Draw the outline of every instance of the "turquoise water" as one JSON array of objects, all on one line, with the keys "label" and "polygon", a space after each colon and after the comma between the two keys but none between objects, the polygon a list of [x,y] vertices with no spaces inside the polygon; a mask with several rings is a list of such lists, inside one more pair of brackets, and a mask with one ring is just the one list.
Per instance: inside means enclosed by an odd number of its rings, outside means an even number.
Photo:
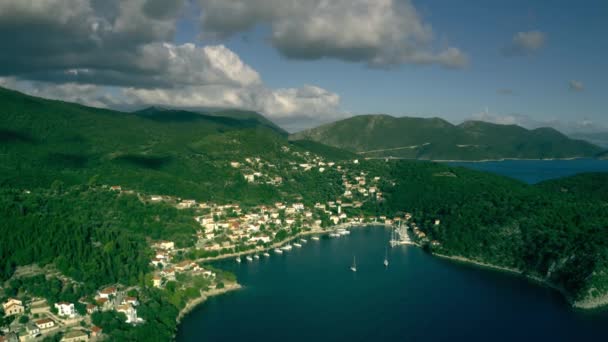
[{"label": "turquoise water", "polygon": [[546,180],[574,175],[579,173],[588,172],[608,172],[608,160],[582,159],[576,160],[511,160],[491,162],[449,162],[448,165],[461,166],[477,170],[490,172],[518,179],[531,184]]},{"label": "turquoise water", "polygon": [[[590,313],[573,311],[555,291],[533,283],[521,277],[459,264],[430,256],[418,248],[410,246],[388,248],[390,264],[386,269],[382,264],[390,232],[383,227],[354,229],[349,237],[308,242],[303,248],[250,263],[236,264],[232,259],[216,264],[235,273],[244,289],[211,299],[185,317],[177,334],[177,341],[387,341],[503,341],[526,340],[574,341],[604,341],[608,336],[608,312]],[[349,270],[354,254],[357,258],[358,273]]]}]

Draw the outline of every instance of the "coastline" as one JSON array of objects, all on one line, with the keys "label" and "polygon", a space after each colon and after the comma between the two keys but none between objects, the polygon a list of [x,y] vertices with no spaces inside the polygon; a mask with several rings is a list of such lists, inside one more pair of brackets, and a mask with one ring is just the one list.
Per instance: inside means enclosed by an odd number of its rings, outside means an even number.
[{"label": "coastline", "polygon": [[604,310],[608,309],[608,293],[596,298],[587,298],[580,300],[574,300],[570,294],[562,288],[540,277],[524,273],[522,270],[518,269],[495,265],[475,260],[461,256],[453,256],[437,253],[430,253],[434,256],[444,259],[460,263],[497,271],[504,272],[525,277],[525,278],[550,288],[559,292],[574,309],[589,311],[598,310]]},{"label": "coastline", "polygon": [[184,316],[191,312],[193,309],[207,301],[211,297],[218,296],[229,292],[238,290],[242,288],[241,284],[236,283],[226,284],[224,288],[220,289],[215,289],[200,293],[202,294],[199,297],[189,300],[184,307],[180,311],[176,319],[177,324],[179,325]]},{"label": "coastline", "polygon": [[465,163],[480,163],[491,162],[514,161],[562,161],[583,160],[587,159],[592,160],[599,160],[592,156],[576,156],[578,157],[556,158],[503,158],[487,159],[471,160],[449,159],[426,159],[408,158],[386,157],[365,157],[365,159],[369,159],[378,160],[382,159],[397,160],[422,161],[434,162],[441,163],[460,162]]},{"label": "coastline", "polygon": [[315,228],[309,231],[303,231],[282,241],[274,243],[268,247],[240,252],[236,252],[217,256],[198,259],[194,260],[196,262],[204,262],[217,261],[260,252],[267,251],[277,248],[296,239],[300,238],[304,236],[329,234],[333,231],[340,229],[352,228],[373,227],[375,226],[380,227],[393,227],[393,225],[389,225],[381,222],[370,222],[368,223],[344,223],[333,226],[326,230]]}]

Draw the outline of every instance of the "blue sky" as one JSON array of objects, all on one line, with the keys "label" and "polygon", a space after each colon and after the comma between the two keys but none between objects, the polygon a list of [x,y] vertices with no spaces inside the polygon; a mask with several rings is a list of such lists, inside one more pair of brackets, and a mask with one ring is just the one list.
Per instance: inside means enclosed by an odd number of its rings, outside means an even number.
[{"label": "blue sky", "polygon": [[[482,1],[450,2],[434,0],[419,6],[436,34],[466,52],[470,59],[469,65],[463,69],[453,70],[435,66],[406,65],[388,69],[371,69],[360,63],[352,63],[331,59],[311,61],[295,61],[284,58],[265,41],[269,31],[263,26],[227,41],[227,46],[239,54],[241,58],[260,72],[265,82],[274,87],[290,87],[302,84],[314,84],[337,93],[341,96],[343,108],[352,113],[386,113],[399,116],[440,116],[456,122],[486,110],[500,115],[519,114],[541,121],[557,120],[574,122],[587,118],[603,125],[607,124],[605,95],[608,90],[605,79],[608,72],[608,1],[586,1],[584,6],[577,6],[571,1]],[[530,55],[506,57],[500,51],[508,45],[516,32],[538,30],[546,33],[547,41],[543,48]],[[586,89],[576,92],[569,88],[569,80],[580,80]],[[184,36],[195,38],[196,33],[182,32]],[[511,90],[512,94],[500,93],[506,89]]]},{"label": "blue sky", "polygon": [[600,0],[574,1],[533,1],[355,0],[180,0],[167,2],[163,0],[56,0],[53,4],[44,1],[36,5],[18,0],[5,0],[0,5],[0,38],[8,44],[0,54],[0,84],[37,95],[99,106],[131,109],[149,105],[187,108],[234,107],[256,110],[292,130],[303,128],[356,114],[383,113],[399,116],[443,117],[455,123],[472,118],[501,123],[514,123],[529,127],[548,125],[567,131],[608,130],[608,119],[605,114],[605,76],[608,72],[608,2]]}]

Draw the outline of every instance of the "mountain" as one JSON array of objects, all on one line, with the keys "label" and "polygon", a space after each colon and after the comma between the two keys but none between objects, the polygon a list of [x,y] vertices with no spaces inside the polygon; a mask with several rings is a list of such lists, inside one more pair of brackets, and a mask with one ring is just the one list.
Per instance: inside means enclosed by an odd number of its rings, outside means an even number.
[{"label": "mountain", "polygon": [[199,112],[176,109],[169,109],[160,107],[152,106],[133,112],[135,114],[150,119],[161,121],[186,121],[203,118],[212,121],[216,120],[223,123],[228,124],[235,119],[241,126],[257,126],[266,127],[271,129],[282,135],[288,135],[287,132],[259,113],[251,111],[237,110],[223,110]]},{"label": "mountain", "polygon": [[570,134],[570,137],[577,139],[584,140],[596,145],[600,146],[604,148],[608,148],[608,132],[599,132],[597,133],[576,133]]},{"label": "mountain", "polygon": [[[243,171],[229,166],[232,160],[242,161],[247,157],[261,156],[277,165],[277,170],[268,174],[278,173],[291,162],[303,162],[296,152],[310,152],[304,145],[288,141],[285,132],[257,113],[240,111],[218,111],[211,113],[202,113],[153,107],[131,113],[88,107],[76,104],[33,97],[0,87],[0,185],[29,188],[36,187],[47,187],[57,180],[69,185],[86,183],[93,178],[101,184],[118,184],[148,192],[186,196],[198,199],[246,198],[253,202],[280,198],[281,191],[263,184],[249,187],[244,185]],[[349,158],[351,153],[327,147],[320,148],[317,143],[314,154],[331,153],[332,158]],[[284,186],[303,186],[304,182],[293,182]]]},{"label": "mountain", "polygon": [[415,118],[405,117],[397,118],[386,115],[363,115],[346,119],[297,133],[292,135],[291,139],[306,139],[349,150],[371,158],[381,158],[390,157],[412,159],[439,160],[477,160],[511,158],[534,159],[590,157],[600,152],[601,148],[587,142],[571,139],[552,128],[542,128],[530,130],[514,125],[501,125],[478,121],[467,121],[457,126],[438,118]]},{"label": "mountain", "polygon": [[605,152],[602,152],[596,155],[596,158],[602,160],[608,160],[608,151],[603,151]]},{"label": "mountain", "polygon": [[[91,295],[107,284],[139,285],[143,325],[115,327],[111,311],[93,315],[92,320],[113,340],[169,340],[158,336],[173,336],[178,312],[207,285],[190,289],[175,283],[160,290],[153,288],[151,276],[159,271],[149,265],[154,254],[147,241],[172,240],[182,251],[171,261],[194,260],[258,248],[234,233],[232,228],[215,229],[213,239],[206,238],[198,247],[200,224],[193,218],[206,216],[227,224],[236,217],[247,225],[262,216],[248,214],[272,209],[282,221],[265,225],[263,233],[272,236],[271,246],[312,227],[318,219],[325,228],[339,210],[352,220],[404,217],[411,212],[417,242],[430,252],[513,269],[559,288],[573,304],[586,308],[608,304],[608,174],[589,174],[532,185],[504,177],[440,163],[420,161],[363,159],[352,152],[311,140],[290,138],[254,113],[236,111],[203,113],[153,107],[130,113],[88,107],[77,104],[47,100],[0,88],[0,237],[0,283],[12,278],[21,266],[36,264],[54,269],[82,284],[55,296],[54,302]],[[420,146],[408,148],[426,159],[457,150],[449,144],[493,144],[484,152],[506,153],[519,143],[515,151],[554,153],[579,145],[595,151],[594,145],[574,141],[551,129],[526,130],[520,127],[471,122],[456,126],[440,119],[395,118],[384,116],[355,117],[329,126],[352,151],[365,146],[378,149],[388,146],[402,152],[404,142]],[[230,205],[230,211],[196,207],[179,211],[175,205],[183,198]],[[23,282],[9,282],[11,289],[3,288],[3,294],[44,296],[27,289],[39,286],[27,277]],[[276,202],[305,205],[305,210],[291,213],[293,226],[286,225],[287,211],[277,210]],[[206,247],[219,241],[234,244],[220,252]],[[150,195],[160,195],[168,201],[152,202]],[[51,284],[43,274],[38,283]],[[106,185],[120,186],[120,191],[111,190]],[[240,214],[231,208],[238,203]]]}]

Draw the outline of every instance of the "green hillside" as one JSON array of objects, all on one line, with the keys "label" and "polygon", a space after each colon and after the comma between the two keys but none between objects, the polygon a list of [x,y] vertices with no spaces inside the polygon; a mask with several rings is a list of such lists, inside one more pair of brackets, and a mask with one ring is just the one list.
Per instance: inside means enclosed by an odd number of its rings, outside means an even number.
[{"label": "green hillside", "polygon": [[[573,301],[586,303],[606,297],[608,292],[608,213],[606,209],[608,178],[607,174],[589,174],[533,185],[529,185],[504,177],[426,161],[380,160],[357,158],[355,153],[310,140],[287,140],[285,134],[257,117],[236,113],[223,115],[151,108],[133,113],[126,113],[37,98],[0,88],[0,200],[3,210],[0,231],[7,237],[0,245],[0,279],[6,280],[18,266],[36,262],[55,265],[64,273],[94,286],[117,281],[133,284],[140,282],[150,267],[144,262],[149,252],[142,242],[145,238],[174,240],[181,246],[194,246],[197,227],[191,218],[166,204],[156,205],[140,200],[137,193],[118,197],[99,185],[116,185],[148,194],[171,195],[203,201],[236,202],[244,208],[281,201],[301,202],[310,208],[317,202],[347,200],[344,181],[364,175],[379,179],[376,185],[384,198],[361,197],[361,208],[344,209],[352,217],[402,216],[407,209],[428,237],[419,241],[429,250],[443,254],[462,256],[495,265],[518,269],[557,286]],[[367,139],[378,142],[381,130],[384,143],[396,144],[433,135],[433,142],[412,149],[418,158],[430,158],[450,150],[447,142],[481,142],[497,144],[486,150],[498,155],[514,150],[523,153],[559,153],[557,146],[564,146],[565,151],[579,145],[595,151],[595,146],[570,140],[552,129],[526,130],[520,127],[471,122],[456,126],[439,119],[397,119],[385,116],[353,117],[359,134],[351,135],[351,149]],[[334,124],[345,137],[350,128],[343,122]],[[395,122],[404,122],[411,135],[403,134]],[[52,239],[38,238],[49,230],[56,234]],[[243,176],[255,174],[260,181],[248,182]],[[61,252],[67,245],[76,246],[73,250]],[[106,259],[111,251],[117,257]],[[88,272],[98,268],[104,272]]]},{"label": "green hillside", "polygon": [[439,160],[474,160],[512,158],[533,159],[591,157],[602,150],[598,147],[586,142],[571,139],[555,130],[548,128],[530,130],[514,125],[500,125],[477,121],[468,121],[459,125],[454,125],[444,120],[437,118],[428,119],[403,117],[397,118],[386,115],[363,115],[328,124],[292,135],[292,139],[307,139],[356,152],[365,157],[374,158],[390,157],[412,159]]},{"label": "green hillside", "polygon": [[[260,115],[247,112],[230,111],[216,112],[212,115],[185,111],[151,108],[133,113],[126,113],[43,99],[0,88],[0,185],[24,188],[47,187],[57,180],[69,185],[88,183],[93,178],[98,184],[120,185],[142,191],[187,197],[203,200],[227,200],[245,198],[252,202],[272,201],[281,198],[286,191],[303,186],[306,182],[287,182],[280,188],[259,184],[246,184],[242,171],[230,167],[230,161],[242,161],[248,157],[262,156],[276,164],[276,174],[289,167],[288,163],[302,161],[295,152],[308,152],[306,145],[288,142],[284,131],[270,123]],[[336,149],[309,145],[316,155],[330,154],[336,158]],[[291,148],[289,154],[283,148]]]}]

